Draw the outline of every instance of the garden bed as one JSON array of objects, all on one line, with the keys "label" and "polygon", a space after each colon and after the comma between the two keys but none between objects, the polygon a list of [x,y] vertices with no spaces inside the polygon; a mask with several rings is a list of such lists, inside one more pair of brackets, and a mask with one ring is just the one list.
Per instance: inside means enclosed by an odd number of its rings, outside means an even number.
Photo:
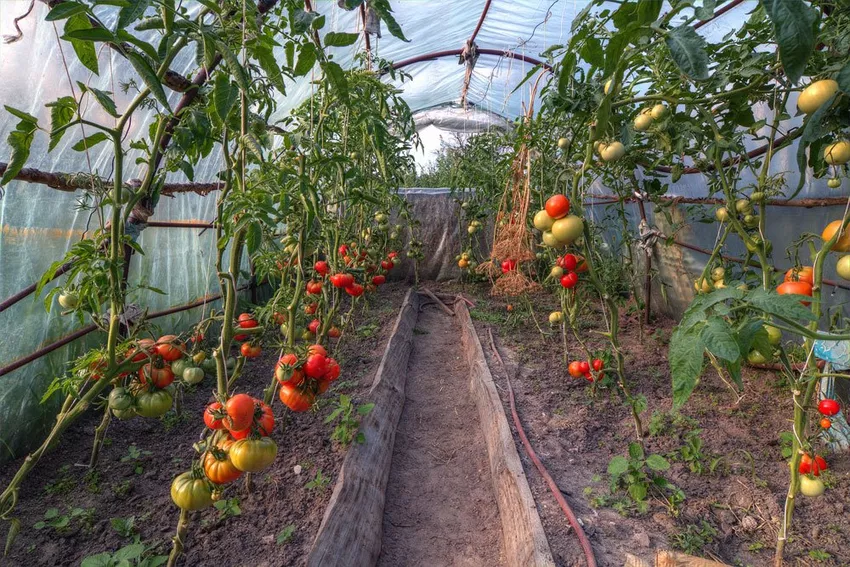
[{"label": "garden bed", "polygon": [[[185,470],[201,428],[198,419],[208,401],[213,381],[208,376],[195,392],[185,394],[182,419],[170,414],[161,420],[135,418],[128,421],[111,421],[96,473],[90,473],[87,466],[94,429],[100,418],[99,412],[91,412],[68,430],[57,449],[46,456],[23,485],[15,513],[22,527],[9,556],[0,559],[2,566],[79,565],[85,557],[118,550],[138,539],[155,555],[168,555],[179,512],[170,499],[168,488],[175,475]],[[211,510],[193,514],[182,565],[226,564],[260,566],[297,566],[305,563],[346,451],[329,440],[335,425],[323,423],[342,392],[359,402],[368,391],[407,288],[406,284],[395,283],[384,286],[380,297],[371,301],[367,312],[356,317],[357,331],[343,335],[337,357],[344,371],[329,393],[320,398],[316,411],[296,414],[275,405],[279,421],[272,436],[280,448],[273,467],[252,477],[250,495],[242,482],[225,492],[223,499],[235,499],[242,518],[226,517],[237,509]],[[257,395],[268,385],[278,354],[267,349],[259,358],[249,361],[236,389]],[[51,508],[58,510],[57,523],[70,522],[66,527],[33,529]],[[21,460],[5,464],[0,479],[5,484],[21,464]]]},{"label": "garden bed", "polygon": [[[627,552],[651,561],[655,550],[675,548],[732,565],[770,566],[788,479],[787,461],[783,458],[779,432],[790,430],[791,400],[779,386],[774,372],[744,369],[745,392],[741,401],[708,369],[694,395],[677,417],[669,413],[672,403],[667,344],[674,322],[658,319],[640,333],[637,315],[623,315],[621,340],[626,359],[626,369],[635,394],[646,396],[648,408],[642,415],[648,452],[664,455],[672,465],[665,476],[684,492],[687,498],[672,511],[661,501],[650,498],[647,513],[639,514],[624,500],[610,497],[606,469],[613,456],[626,455],[629,442],[634,440],[634,427],[628,407],[612,390],[601,390],[592,399],[588,382],[567,375],[560,332],[550,329],[545,316],[556,307],[551,296],[539,295],[532,299],[537,320],[549,335],[544,339],[522,301],[511,299],[512,311],[507,311],[507,301],[488,297],[489,285],[442,285],[444,291],[461,291],[477,303],[470,311],[505,408],[509,412],[505,373],[490,351],[487,329],[491,327],[510,371],[519,363],[519,374],[512,376],[520,418],[533,446],[584,525],[600,566],[623,566]],[[831,456],[827,497],[814,500],[799,496],[790,538],[786,550],[786,565],[850,566],[850,482],[850,455]],[[522,448],[514,435],[557,564],[567,566],[584,564],[581,550],[560,509]],[[592,331],[603,331],[603,318],[585,317],[582,332],[593,348],[603,348],[606,340]],[[702,467],[702,473],[692,472],[682,457],[682,447],[698,438],[701,444],[693,467]],[[566,351],[579,357],[576,343],[568,338]]]}]

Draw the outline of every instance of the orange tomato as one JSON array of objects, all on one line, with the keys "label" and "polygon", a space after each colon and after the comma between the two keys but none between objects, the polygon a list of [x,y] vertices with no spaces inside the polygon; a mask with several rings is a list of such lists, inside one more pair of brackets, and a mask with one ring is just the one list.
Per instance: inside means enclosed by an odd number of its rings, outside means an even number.
[{"label": "orange tomato", "polygon": [[[831,250],[839,252],[845,252],[850,251],[850,230],[845,230],[842,234],[840,238],[836,241]],[[824,241],[830,240],[841,227],[842,221],[837,219],[826,226],[822,233],[822,237]]]},{"label": "orange tomato", "polygon": [[[791,281],[789,282],[784,282],[777,287],[777,293],[781,295],[792,294],[802,295],[812,297],[812,285],[803,281]],[[803,305],[808,306],[811,302],[801,301]]]},{"label": "orange tomato", "polygon": [[785,275],[784,282],[791,282],[796,281],[805,282],[812,286],[814,285],[813,276],[813,266],[803,266],[801,267],[795,267],[788,270]]}]

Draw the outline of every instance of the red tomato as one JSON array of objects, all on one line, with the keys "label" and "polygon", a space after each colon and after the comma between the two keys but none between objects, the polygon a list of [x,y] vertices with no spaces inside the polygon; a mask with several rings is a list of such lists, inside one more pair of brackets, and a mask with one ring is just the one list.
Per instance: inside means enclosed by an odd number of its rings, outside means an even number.
[{"label": "red tomato", "polygon": [[243,393],[235,395],[228,400],[225,405],[225,410],[227,414],[225,424],[230,431],[240,431],[249,427],[252,421],[254,412],[254,399],[248,395]]},{"label": "red tomato", "polygon": [[593,373],[587,372],[583,374],[585,375],[584,376],[587,380],[592,382],[594,380],[592,374]]},{"label": "red tomato", "polygon": [[319,353],[308,355],[308,357],[303,368],[306,375],[312,378],[320,378],[324,376],[328,369],[328,357]]},{"label": "red tomato", "polygon": [[349,250],[347,245],[344,244],[340,246],[339,247],[338,251],[340,255],[345,255],[348,253],[348,249]]},{"label": "red tomato", "polygon": [[[781,295],[792,294],[802,295],[812,297],[812,285],[803,281],[791,281],[789,282],[784,282],[777,287],[777,293]],[[802,304],[808,306],[811,302],[801,301]]]},{"label": "red tomato", "polygon": [[501,269],[503,273],[507,273],[516,269],[517,264],[516,260],[510,259],[506,259],[501,264]]},{"label": "red tomato", "polygon": [[175,335],[165,335],[156,341],[156,352],[165,360],[170,362],[179,359],[183,353],[183,345],[179,343]]},{"label": "red tomato", "polygon": [[372,281],[373,285],[378,286],[384,284],[386,281],[386,277],[383,275],[377,275],[372,278]]},{"label": "red tomato", "polygon": [[836,415],[840,410],[840,405],[836,400],[832,399],[824,399],[819,401],[818,406],[818,411],[823,415],[830,417]]},{"label": "red tomato", "polygon": [[289,353],[282,356],[276,364],[275,369],[275,375],[277,380],[282,384],[287,383],[294,386],[304,382],[304,374],[302,370],[296,367],[298,361],[295,354]]},{"label": "red tomato", "polygon": [[811,474],[815,476],[819,476],[820,472],[828,469],[827,463],[823,457],[816,455],[813,459],[809,454],[804,453],[801,458],[800,464],[798,469],[801,474]]},{"label": "red tomato", "polygon": [[341,369],[338,363],[335,359],[331,358],[327,358],[327,369],[326,373],[322,376],[322,380],[325,380],[331,382],[339,378],[341,373]]},{"label": "red tomato", "polygon": [[398,257],[398,253],[394,251],[392,251],[388,253],[388,258],[392,259],[390,260],[394,260]]},{"label": "red tomato", "polygon": [[789,282],[798,281],[807,283],[811,286],[813,286],[814,282],[813,266],[804,266],[802,267],[797,267],[789,269],[784,276],[784,282]]},{"label": "red tomato", "polygon": [[261,346],[257,345],[253,345],[247,342],[242,344],[240,350],[243,356],[247,358],[253,358],[257,357],[261,354],[262,350]]},{"label": "red tomato", "polygon": [[381,262],[381,268],[385,270],[386,271],[393,269],[394,265],[394,263],[390,260],[384,260],[382,261]]},{"label": "red tomato", "polygon": [[569,214],[570,208],[570,202],[568,198],[561,194],[558,194],[551,197],[546,201],[545,208],[547,214],[553,219],[559,219],[564,217]]},{"label": "red tomato", "polygon": [[314,265],[314,269],[319,275],[326,276],[329,272],[329,264],[325,261],[317,261]]},{"label": "red tomato", "polygon": [[206,407],[203,417],[205,425],[211,429],[217,430],[224,429],[222,404],[218,402],[213,402]]},{"label": "red tomato", "polygon": [[351,285],[345,288],[346,293],[353,297],[357,297],[362,296],[365,290],[362,285],[356,283],[352,283]]},{"label": "red tomato", "polygon": [[138,340],[136,348],[132,351],[133,353],[132,362],[140,362],[152,356],[156,351],[155,342],[154,340],[145,338]]},{"label": "red tomato", "polygon": [[330,385],[330,380],[320,379],[316,381],[316,389],[318,394],[323,394],[329,389]]},{"label": "red tomato", "polygon": [[832,424],[831,420],[825,417],[821,419],[819,423],[821,428],[825,429],[829,429],[830,428]]},{"label": "red tomato", "polygon": [[318,309],[318,303],[314,302],[305,306],[304,310],[306,314],[311,315],[315,314]]},{"label": "red tomato", "polygon": [[576,270],[577,266],[578,260],[576,256],[572,254],[567,254],[558,259],[558,265],[568,272]]},{"label": "red tomato", "polygon": [[252,425],[243,430],[230,432],[231,437],[236,440],[247,438],[252,431],[256,431],[260,436],[268,436],[273,430],[275,423],[274,416],[272,410],[268,405],[261,401],[255,400],[256,404],[253,422]]},{"label": "red tomato", "polygon": [[304,388],[292,386],[288,384],[282,384],[280,390],[279,395],[281,402],[295,412],[303,412],[309,410],[315,401],[315,396],[308,390]]},{"label": "red tomato", "polygon": [[244,341],[248,339],[249,337],[248,335],[240,334],[236,334],[238,335],[234,335],[233,339],[236,341]]},{"label": "red tomato", "polygon": [[560,280],[561,285],[565,288],[570,289],[576,286],[578,282],[578,275],[574,272],[570,272],[563,275]]},{"label": "red tomato", "polygon": [[327,357],[327,351],[322,345],[318,344],[313,344],[308,347],[307,351],[308,355],[319,354],[323,356]]},{"label": "red tomato", "polygon": [[258,323],[252,314],[248,313],[241,313],[238,318],[238,326],[245,329],[258,327]]},{"label": "red tomato", "polygon": [[586,374],[590,372],[590,364],[586,361],[581,361],[580,364],[580,369],[582,373],[582,374]]},{"label": "red tomato", "polygon": [[142,384],[146,385],[150,383],[157,388],[161,389],[165,388],[172,383],[174,379],[174,375],[169,365],[165,365],[161,367],[156,367],[151,362],[142,367],[142,371],[139,375],[139,378]]},{"label": "red tomato", "polygon": [[321,326],[321,322],[317,319],[313,319],[308,325],[308,329],[311,333],[316,334],[319,330]]},{"label": "red tomato", "polygon": [[321,294],[322,288],[322,281],[311,281],[306,283],[306,293],[313,295],[317,295]]},{"label": "red tomato", "polygon": [[287,314],[285,313],[279,312],[275,312],[272,317],[275,324],[280,325],[286,322],[287,320]]},{"label": "red tomato", "polygon": [[604,366],[604,362],[600,359],[594,359],[592,362],[592,366],[595,371],[601,371]]},{"label": "red tomato", "polygon": [[329,329],[328,334],[329,338],[338,338],[341,336],[341,332],[339,328],[335,326],[334,326]]},{"label": "red tomato", "polygon": [[568,369],[569,375],[575,378],[581,377],[583,373],[581,370],[581,363],[578,361],[574,361],[569,364]]}]

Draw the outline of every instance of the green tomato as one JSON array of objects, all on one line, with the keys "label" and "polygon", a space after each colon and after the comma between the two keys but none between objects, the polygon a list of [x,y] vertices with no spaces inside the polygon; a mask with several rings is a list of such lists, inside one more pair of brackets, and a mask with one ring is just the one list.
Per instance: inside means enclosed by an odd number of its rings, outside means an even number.
[{"label": "green tomato", "polygon": [[751,364],[763,364],[767,363],[767,359],[757,350],[751,350],[747,356],[747,361]]},{"label": "green tomato", "polygon": [[209,482],[203,478],[196,478],[191,471],[180,474],[176,477],[172,483],[170,493],[173,501],[180,509],[191,511],[205,509],[213,505],[212,493],[212,489]]},{"label": "green tomato", "polygon": [[61,307],[65,309],[75,309],[79,304],[79,299],[78,295],[72,292],[63,292],[58,296],[58,301]]},{"label": "green tomato", "polygon": [[777,328],[770,325],[765,325],[764,327],[768,334],[770,344],[775,346],[780,344],[782,336],[781,331]]},{"label": "green tomato", "polygon": [[108,405],[110,409],[120,411],[130,409],[134,404],[135,400],[131,393],[126,389],[122,387],[115,387],[110,393],[108,397]]},{"label": "green tomato", "polygon": [[157,391],[143,392],[137,396],[135,409],[139,416],[150,418],[162,416],[171,409],[173,401],[172,395],[167,390],[155,390]]},{"label": "green tomato", "polygon": [[759,192],[755,192],[750,195],[750,201],[755,203],[759,203],[763,201],[765,199],[765,195],[764,192],[758,191]]},{"label": "green tomato", "polygon": [[206,373],[211,375],[215,375],[217,371],[215,359],[211,358],[207,358],[200,363],[202,368]]},{"label": "green tomato", "polygon": [[716,210],[715,215],[716,219],[720,222],[724,222],[728,221],[729,217],[728,211],[725,207],[721,207]]},{"label": "green tomato", "polygon": [[194,385],[200,383],[204,378],[205,374],[203,369],[198,367],[185,367],[181,375],[184,381],[190,385]]},{"label": "green tomato", "polygon": [[835,177],[837,178],[830,178],[827,182],[828,187],[834,189],[838,188],[841,186],[841,182],[840,178]]},{"label": "green tomato", "polygon": [[736,200],[735,207],[737,212],[744,215],[752,213],[753,209],[752,205],[748,199],[742,199],[744,198]]},{"label": "green tomato", "polygon": [[190,359],[182,358],[171,362],[171,369],[174,375],[178,377],[183,375],[183,371],[190,366]]},{"label": "green tomato", "polygon": [[809,497],[817,497],[822,495],[825,490],[825,486],[822,480],[818,478],[813,478],[807,475],[802,475],[800,478],[800,490],[803,495]]},{"label": "green tomato", "polygon": [[124,410],[111,409],[113,416],[120,420],[126,420],[136,416],[137,414],[134,407],[129,408]]},{"label": "green tomato", "polygon": [[259,439],[242,439],[237,441],[230,447],[229,456],[234,467],[245,472],[258,472],[268,467],[275,460],[278,450],[276,443],[269,437],[263,437]]}]

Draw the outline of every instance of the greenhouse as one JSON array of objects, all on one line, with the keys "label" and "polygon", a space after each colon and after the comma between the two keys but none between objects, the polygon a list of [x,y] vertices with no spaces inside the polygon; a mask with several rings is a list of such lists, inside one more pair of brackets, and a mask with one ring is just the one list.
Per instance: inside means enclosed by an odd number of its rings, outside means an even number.
[{"label": "greenhouse", "polygon": [[5,0],[0,3],[0,487],[0,566],[401,566],[850,567],[850,160],[850,1],[829,0]]}]

